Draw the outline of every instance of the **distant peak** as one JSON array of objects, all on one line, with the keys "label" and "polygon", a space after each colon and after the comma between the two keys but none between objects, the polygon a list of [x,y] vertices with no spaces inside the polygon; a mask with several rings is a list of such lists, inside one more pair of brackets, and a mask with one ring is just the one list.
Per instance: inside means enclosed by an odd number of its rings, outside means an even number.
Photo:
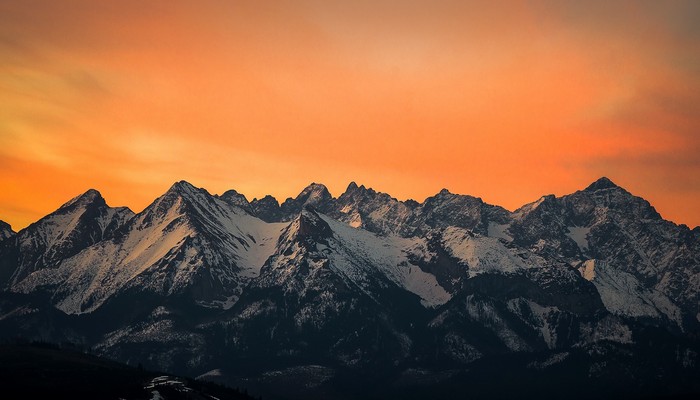
[{"label": "distant peak", "polygon": [[265,203],[274,204],[278,206],[279,206],[278,200],[273,196],[268,194],[264,196],[264,197],[260,199],[254,198],[251,202],[252,204]]},{"label": "distant peak", "polygon": [[177,182],[176,182],[170,187],[169,191],[174,191],[189,190],[196,189],[193,185],[186,181],[182,180]]},{"label": "distant peak", "polygon": [[357,185],[355,181],[350,182],[350,183],[345,191],[345,193],[351,194],[351,193],[368,191],[369,192],[373,192],[373,190],[372,189],[368,189],[363,185]]},{"label": "distant peak", "polygon": [[446,188],[444,188],[438,193],[442,195],[448,195],[452,193]]},{"label": "distant peak", "polygon": [[244,195],[240,193],[235,190],[231,189],[232,190],[228,190],[218,197],[230,205],[236,206],[250,213],[252,212],[251,204]]},{"label": "distant peak", "polygon": [[302,193],[321,192],[327,192],[328,190],[326,186],[324,184],[312,182],[312,183],[305,188],[302,192]]},{"label": "distant peak", "polygon": [[5,230],[12,231],[11,225],[8,223],[4,221],[0,220],[0,230]]},{"label": "distant peak", "polygon": [[80,195],[70,200],[61,206],[61,208],[64,208],[76,205],[83,205],[92,203],[96,201],[100,201],[105,202],[100,192],[94,189],[88,189],[87,191]]},{"label": "distant peak", "polygon": [[245,199],[247,202],[246,196],[242,194],[233,189],[231,189],[226,191],[219,197],[224,198],[236,198]]},{"label": "distant peak", "polygon": [[0,241],[8,238],[16,234],[16,232],[12,230],[11,225],[1,220],[0,221]]},{"label": "distant peak", "polygon": [[182,180],[173,184],[168,190],[165,194],[172,194],[180,196],[185,196],[185,197],[189,196],[194,195],[203,191],[209,194],[205,190],[196,187],[187,181]]},{"label": "distant peak", "polygon": [[312,183],[304,189],[296,198],[295,200],[304,204],[315,204],[322,201],[330,200],[332,197],[326,186],[322,184],[316,183]]},{"label": "distant peak", "polygon": [[585,191],[591,192],[595,192],[595,191],[608,189],[619,188],[616,184],[612,182],[609,178],[605,177],[601,177],[586,188]]},{"label": "distant peak", "polygon": [[92,189],[89,189],[81,196],[91,198],[101,197],[101,193],[98,190],[94,189],[90,188]]}]

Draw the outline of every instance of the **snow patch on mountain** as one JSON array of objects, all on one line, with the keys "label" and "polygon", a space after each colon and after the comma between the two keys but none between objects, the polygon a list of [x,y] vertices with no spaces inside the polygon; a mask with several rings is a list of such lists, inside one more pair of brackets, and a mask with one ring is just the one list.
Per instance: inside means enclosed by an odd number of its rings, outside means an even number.
[{"label": "snow patch on mountain", "polygon": [[[211,307],[230,307],[240,293],[244,282],[259,275],[261,266],[273,252],[284,223],[268,224],[217,198],[186,183],[179,183],[131,221],[128,231],[118,238],[98,243],[63,261],[59,268],[37,270],[15,287],[15,291],[27,293],[41,287],[55,287],[53,297],[57,307],[67,313],[75,314],[93,311],[111,296],[129,285],[137,285],[140,289],[168,295],[183,291],[198,279],[210,279],[221,284],[221,294],[210,301]],[[72,220],[66,218],[64,223],[71,224]]]},{"label": "snow patch on mountain", "polygon": [[557,325],[551,322],[556,321],[556,315],[561,312],[556,306],[543,306],[531,300],[523,298],[516,298],[508,301],[507,306],[509,310],[517,315],[529,316],[523,321],[537,331],[538,331],[549,349],[554,349],[557,345]]},{"label": "snow patch on mountain", "polygon": [[508,224],[500,224],[493,222],[489,222],[488,229],[488,236],[491,237],[503,239],[510,242],[514,239],[507,233],[507,229],[511,226]]},{"label": "snow patch on mountain", "polygon": [[514,273],[533,266],[531,262],[525,260],[509,249],[497,238],[483,236],[461,228],[453,227],[449,227],[442,232],[442,242],[446,250],[454,257],[464,262],[468,266],[469,278],[487,272]]},{"label": "snow patch on mountain", "polygon": [[538,208],[547,198],[547,196],[544,196],[531,203],[529,203],[521,207],[512,214],[512,216],[515,220],[519,220],[523,218],[531,212]]},{"label": "snow patch on mountain", "polygon": [[[333,268],[353,281],[366,289],[372,276],[380,274],[401,287],[419,296],[423,305],[427,307],[434,307],[445,303],[452,297],[437,281],[434,275],[423,271],[417,266],[410,263],[408,259],[409,254],[414,255],[420,252],[427,252],[427,246],[424,239],[418,238],[404,238],[396,236],[380,236],[364,230],[351,227],[322,214],[322,219],[329,225],[334,233],[334,243],[330,244],[327,254]],[[325,250],[323,245],[320,250]]]},{"label": "snow patch on mountain", "polygon": [[588,250],[589,246],[587,237],[590,232],[591,228],[589,227],[568,227],[568,232],[567,236],[568,236],[577,243],[578,247],[583,251]]},{"label": "snow patch on mountain", "polygon": [[616,315],[639,318],[644,317],[659,318],[666,317],[682,328],[682,318],[680,309],[663,293],[653,290],[646,289],[636,277],[613,266],[606,262],[598,260],[587,260],[580,265],[579,271],[584,278],[592,282],[596,287],[607,310]]},{"label": "snow patch on mountain", "polygon": [[471,318],[488,328],[501,340],[503,344],[513,351],[531,351],[532,349],[510,326],[508,322],[502,316],[496,308],[489,302],[480,300],[473,295],[468,295],[465,303],[466,307],[465,310]]}]

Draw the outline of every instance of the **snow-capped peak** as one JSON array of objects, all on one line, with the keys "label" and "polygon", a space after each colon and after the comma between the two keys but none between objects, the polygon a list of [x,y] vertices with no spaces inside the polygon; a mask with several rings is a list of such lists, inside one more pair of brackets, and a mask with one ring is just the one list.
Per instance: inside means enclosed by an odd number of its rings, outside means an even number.
[{"label": "snow-capped peak", "polygon": [[105,202],[100,192],[94,189],[88,189],[87,191],[80,195],[73,198],[67,202],[62,205],[57,211],[71,207],[76,206],[84,206],[91,203],[95,202],[99,202],[103,203]]},{"label": "snow-capped peak", "polygon": [[304,189],[294,200],[302,205],[314,205],[326,201],[330,200],[332,197],[326,186],[322,184],[316,183],[312,183]]},{"label": "snow-capped peak", "polygon": [[204,189],[198,188],[186,181],[182,180],[177,182],[176,182],[170,187],[166,193],[177,193],[183,195],[194,194],[201,191],[204,191]]},{"label": "snow-capped peak", "polygon": [[[55,268],[64,260],[78,253],[91,245],[109,237],[135,215],[126,207],[114,208],[109,207],[98,191],[92,189],[72,199],[55,211],[17,233],[13,248],[9,246],[0,248],[0,270],[0,286],[7,284],[13,285],[21,281],[34,272],[46,268]],[[13,251],[23,255],[20,259],[12,255]]]},{"label": "snow-capped peak", "polygon": [[231,189],[223,193],[219,198],[220,198],[229,204],[240,208],[251,214],[253,213],[253,209],[245,196],[235,190]]},{"label": "snow-capped peak", "polygon": [[602,177],[597,180],[591,184],[584,190],[589,192],[593,192],[601,190],[620,188],[619,186],[612,182],[608,177]]}]

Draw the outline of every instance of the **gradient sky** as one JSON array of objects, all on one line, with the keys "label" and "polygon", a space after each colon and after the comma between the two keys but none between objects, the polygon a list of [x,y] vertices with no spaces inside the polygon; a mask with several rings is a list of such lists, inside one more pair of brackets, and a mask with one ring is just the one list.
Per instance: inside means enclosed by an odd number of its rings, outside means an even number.
[{"label": "gradient sky", "polygon": [[138,212],[176,181],[183,179],[217,194],[233,187],[251,198],[271,194],[281,200],[294,195],[312,181],[325,183],[337,197],[351,180],[397,196],[421,201],[446,186],[454,193],[471,194],[512,210],[547,193],[562,195],[581,189],[602,175],[651,202],[665,218],[694,227],[700,223],[700,1],[694,1],[339,1],[76,1],[0,0],[0,218],[21,229],[88,188],[98,188],[111,206],[127,205]]}]

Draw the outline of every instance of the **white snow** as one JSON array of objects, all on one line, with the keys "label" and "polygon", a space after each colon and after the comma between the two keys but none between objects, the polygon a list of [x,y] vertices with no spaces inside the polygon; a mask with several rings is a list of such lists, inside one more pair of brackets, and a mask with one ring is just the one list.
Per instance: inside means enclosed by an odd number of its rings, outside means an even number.
[{"label": "white snow", "polygon": [[452,297],[438,283],[434,275],[428,273],[423,271],[418,267],[413,265],[409,265],[407,270],[402,268],[403,275],[401,278],[403,282],[403,286],[410,292],[417,294],[422,298],[421,303],[427,307],[432,307],[446,303]]},{"label": "white snow", "polygon": [[517,220],[521,219],[528,214],[537,208],[546,198],[546,196],[544,196],[533,202],[525,205],[520,208],[513,213],[513,218]]},{"label": "white snow", "polygon": [[195,379],[200,380],[206,380],[212,378],[220,377],[224,375],[221,369],[214,369],[209,371],[208,371],[196,377]]},{"label": "white snow", "polygon": [[407,290],[419,296],[423,305],[427,307],[435,307],[448,301],[452,297],[437,281],[434,275],[424,272],[417,266],[410,263],[407,256],[419,252],[427,252],[427,247],[423,239],[415,238],[406,238],[390,235],[385,237],[360,229],[353,228],[324,215],[320,217],[328,224],[335,233],[334,238],[336,242],[328,255],[331,262],[331,267],[347,278],[354,284],[366,290],[376,282],[377,273]]},{"label": "white snow", "polygon": [[657,318],[665,316],[682,328],[681,310],[666,296],[660,292],[645,289],[640,281],[631,274],[623,271],[603,261],[597,260],[587,260],[579,267],[579,271],[585,279],[589,280],[596,286],[605,307],[613,314],[634,317],[648,317]]},{"label": "white snow", "polygon": [[577,243],[578,247],[583,251],[588,250],[589,246],[587,238],[591,228],[589,227],[568,227],[568,236]]},{"label": "white snow", "polygon": [[[112,295],[149,271],[153,274],[153,278],[139,282],[146,288],[165,294],[184,289],[204,265],[215,266],[219,268],[208,268],[208,273],[224,284],[227,297],[224,301],[212,302],[211,306],[229,308],[235,303],[245,281],[259,275],[261,267],[274,251],[276,243],[286,223],[269,224],[245,213],[212,196],[194,190],[188,193],[188,205],[197,209],[198,218],[204,221],[207,235],[200,235],[198,230],[192,225],[184,211],[184,199],[179,197],[165,207],[162,215],[156,212],[139,214],[132,222],[131,229],[122,240],[103,241],[62,262],[59,267],[36,271],[14,287],[15,291],[30,292],[41,286],[57,286],[54,297],[57,307],[67,313],[75,314],[93,311]],[[208,245],[211,238],[219,240],[222,252],[213,252]],[[176,264],[169,271],[161,270],[160,265],[165,263]],[[163,195],[151,208],[157,210],[165,200]],[[181,252],[185,255],[179,262],[174,259],[176,252]],[[75,223],[71,220],[56,222],[60,225]]]},{"label": "white snow", "polygon": [[451,255],[463,261],[468,267],[469,276],[472,277],[485,272],[490,272],[513,273],[531,266],[530,264],[517,255],[503,244],[498,238],[489,237],[485,237],[464,229],[456,227],[449,227],[444,230],[442,237],[443,244]]},{"label": "white snow", "polygon": [[499,238],[503,239],[507,241],[511,241],[514,239],[505,231],[511,226],[508,224],[497,224],[493,222],[489,222],[488,229],[488,236],[490,237]]}]

